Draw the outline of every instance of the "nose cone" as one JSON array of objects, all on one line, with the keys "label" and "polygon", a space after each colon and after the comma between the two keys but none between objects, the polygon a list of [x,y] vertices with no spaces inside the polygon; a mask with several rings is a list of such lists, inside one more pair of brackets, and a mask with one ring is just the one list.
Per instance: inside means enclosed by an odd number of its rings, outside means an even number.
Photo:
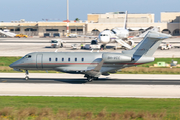
[{"label": "nose cone", "polygon": [[110,41],[110,37],[108,36],[100,36],[99,39],[100,42],[103,43],[109,43]]},{"label": "nose cone", "polygon": [[22,59],[18,60],[13,63],[8,66],[12,68],[16,68],[20,67],[21,63],[21,60]]},{"label": "nose cone", "polygon": [[8,66],[12,68],[16,67],[15,61],[14,63],[13,63]]}]

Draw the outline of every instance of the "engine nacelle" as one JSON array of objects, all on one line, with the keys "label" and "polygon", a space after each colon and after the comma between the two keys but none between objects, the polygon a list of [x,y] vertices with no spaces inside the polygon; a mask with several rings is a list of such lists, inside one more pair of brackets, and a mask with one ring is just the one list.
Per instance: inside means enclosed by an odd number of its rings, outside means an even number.
[{"label": "engine nacelle", "polygon": [[128,56],[125,56],[120,54],[116,54],[112,53],[114,54],[109,53],[105,53],[102,55],[102,60],[103,58],[104,62],[108,63],[106,62],[110,62],[111,64],[111,62],[115,63],[120,62],[131,62],[132,60],[132,58]]},{"label": "engine nacelle", "polygon": [[134,46],[134,41],[132,40],[128,40],[127,43],[128,44],[131,46]]}]

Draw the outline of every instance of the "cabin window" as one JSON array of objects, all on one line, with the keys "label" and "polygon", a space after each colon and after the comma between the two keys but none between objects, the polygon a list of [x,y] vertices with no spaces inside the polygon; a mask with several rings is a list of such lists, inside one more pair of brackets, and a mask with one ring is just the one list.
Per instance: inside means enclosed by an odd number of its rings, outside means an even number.
[{"label": "cabin window", "polygon": [[77,58],[75,58],[75,61],[77,61]]},{"label": "cabin window", "polygon": [[51,61],[51,58],[49,58],[49,61]]},{"label": "cabin window", "polygon": [[68,61],[70,61],[70,58],[68,58]]},{"label": "cabin window", "polygon": [[84,61],[84,58],[82,58],[82,61]]},{"label": "cabin window", "polygon": [[58,58],[56,58],[55,61],[58,61]]},{"label": "cabin window", "polygon": [[62,58],[62,61],[64,61],[64,58]]}]

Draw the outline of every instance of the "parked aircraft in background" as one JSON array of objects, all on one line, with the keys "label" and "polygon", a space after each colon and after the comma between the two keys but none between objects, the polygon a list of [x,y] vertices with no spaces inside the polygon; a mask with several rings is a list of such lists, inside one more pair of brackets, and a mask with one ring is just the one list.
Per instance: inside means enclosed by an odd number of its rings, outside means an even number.
[{"label": "parked aircraft in background", "polygon": [[[124,27],[122,28],[117,27],[112,29],[113,30],[105,30],[100,33],[98,37],[99,38],[99,42],[102,43],[101,48],[105,48],[106,46],[106,44],[111,43],[112,43],[116,42],[129,49],[131,49],[134,44],[135,43],[131,40],[128,40],[129,34],[129,30],[127,28],[127,11],[126,11],[124,23]],[[126,40],[128,41],[123,41]]]},{"label": "parked aircraft in background", "polygon": [[88,81],[91,81],[97,79],[100,75],[104,75],[106,76],[119,70],[124,68],[142,64],[154,61],[154,57],[152,56],[162,41],[163,40],[170,37],[171,36],[166,34],[150,31],[149,32],[141,42],[134,48],[130,50],[123,51],[122,53],[114,53],[92,52],[39,52],[29,53],[19,60],[15,62],[10,65],[11,68],[15,68],[13,69],[19,71],[25,70],[26,71],[26,75],[25,80],[29,79],[28,74],[28,70],[52,70],[64,72],[69,73],[84,74]]}]

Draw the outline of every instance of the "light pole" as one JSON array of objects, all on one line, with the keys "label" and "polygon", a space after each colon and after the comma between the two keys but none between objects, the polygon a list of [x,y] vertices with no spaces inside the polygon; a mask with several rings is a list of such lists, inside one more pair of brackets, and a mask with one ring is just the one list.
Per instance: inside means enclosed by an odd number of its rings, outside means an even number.
[{"label": "light pole", "polygon": [[69,0],[67,0],[67,20],[69,20]]},{"label": "light pole", "polygon": [[69,34],[69,0],[67,0],[67,34]]}]

